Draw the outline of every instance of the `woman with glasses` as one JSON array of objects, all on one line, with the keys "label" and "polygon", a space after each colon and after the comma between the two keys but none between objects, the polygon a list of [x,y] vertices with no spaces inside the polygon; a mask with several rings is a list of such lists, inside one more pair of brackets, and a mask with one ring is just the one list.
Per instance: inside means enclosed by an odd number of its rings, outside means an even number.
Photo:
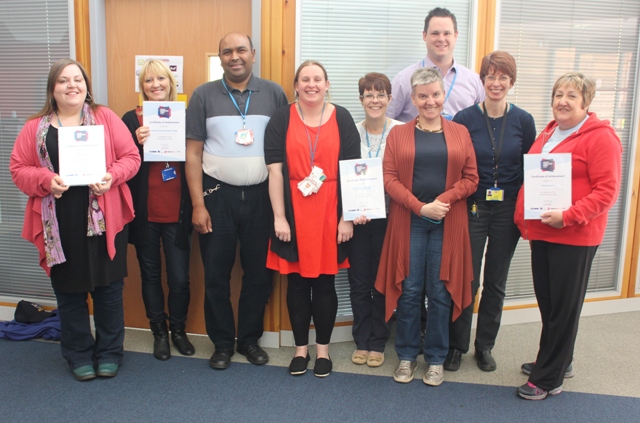
[{"label": "woman with glasses", "polygon": [[[380,367],[384,362],[384,349],[389,336],[389,329],[384,317],[385,303],[383,295],[374,288],[387,223],[387,219],[375,219],[364,225],[355,225],[351,243],[350,266],[348,274],[353,321],[352,334],[357,347],[352,356],[352,362],[359,365],[366,364],[370,367]],[[400,122],[386,117],[386,111],[391,98],[391,83],[386,75],[378,73],[369,73],[359,80],[360,100],[365,112],[365,120],[355,123],[360,135],[361,157],[366,158],[383,157],[387,138],[391,129]]]},{"label": "woman with glasses", "polygon": [[471,283],[473,276],[465,199],[476,191],[478,180],[474,150],[467,128],[441,117],[445,96],[443,81],[438,71],[430,68],[416,70],[411,79],[412,100],[420,115],[412,121],[395,127],[389,135],[383,163],[385,189],[391,199],[387,230],[375,287],[386,296],[386,320],[390,319],[395,309],[397,324],[395,347],[400,361],[394,373],[394,381],[406,384],[413,379],[420,347],[420,305],[423,300],[422,291],[426,289],[429,307],[424,348],[424,356],[428,366],[422,381],[427,385],[438,386],[444,381],[443,364],[447,355],[449,339],[448,332],[451,315],[455,320],[471,301]]},{"label": "woman with glasses", "polygon": [[455,371],[459,369],[462,355],[468,352],[473,312],[473,301],[480,285],[480,273],[484,257],[483,288],[479,305],[474,354],[478,367],[483,371],[495,371],[496,363],[491,353],[499,330],[509,267],[520,236],[513,219],[517,194],[523,179],[523,154],[527,153],[536,137],[534,119],[530,114],[507,101],[507,94],[516,81],[516,61],[508,52],[496,51],[483,58],[480,73],[485,91],[485,100],[457,113],[453,120],[465,126],[469,131],[475,149],[479,178],[478,190],[467,199],[474,277],[472,288],[472,304],[463,310],[460,318],[450,324],[449,337],[449,350],[444,370]]}]

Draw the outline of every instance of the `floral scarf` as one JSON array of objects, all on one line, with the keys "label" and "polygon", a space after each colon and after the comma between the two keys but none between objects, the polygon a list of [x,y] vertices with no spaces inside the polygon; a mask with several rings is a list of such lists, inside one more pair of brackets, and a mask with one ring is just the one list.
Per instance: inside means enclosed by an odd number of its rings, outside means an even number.
[{"label": "floral scarf", "polygon": [[[52,193],[45,196],[42,200],[41,213],[45,239],[44,243],[47,266],[51,267],[58,264],[64,263],[66,260],[61,243],[58,224],[55,207],[55,198]],[[100,236],[105,230],[105,223],[104,216],[99,206],[98,199],[91,189],[89,189],[88,221],[87,236]],[[46,139],[53,114],[42,118],[39,124],[36,136],[36,148],[41,166],[46,168],[53,172],[54,170],[46,146]],[[86,126],[95,125],[95,119],[89,105],[85,102],[83,109],[81,120],[81,125]]]}]

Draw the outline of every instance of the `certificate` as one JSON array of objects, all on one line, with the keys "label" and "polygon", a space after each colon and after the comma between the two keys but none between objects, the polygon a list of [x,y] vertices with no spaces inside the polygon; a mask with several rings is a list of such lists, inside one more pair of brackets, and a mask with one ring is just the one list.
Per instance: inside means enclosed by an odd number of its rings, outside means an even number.
[{"label": "certificate", "polygon": [[143,123],[150,128],[149,136],[143,145],[144,157],[144,162],[154,162],[185,161],[186,146],[185,129],[185,102],[162,102],[148,101],[143,103]]},{"label": "certificate", "polygon": [[380,158],[369,158],[365,159],[345,160],[339,162],[342,199],[343,216],[345,221],[353,221],[358,217],[364,215],[368,218],[373,219],[386,218],[386,212],[383,179],[382,162]]},{"label": "certificate", "polygon": [[72,186],[95,184],[100,182],[106,173],[106,161],[104,135],[104,127],[100,125],[90,126],[64,127],[58,127],[59,173],[65,185]]},{"label": "certificate", "polygon": [[556,154],[524,154],[524,219],[541,219],[541,213],[554,210],[566,210],[571,206],[572,194],[572,182],[571,153],[560,153]]}]

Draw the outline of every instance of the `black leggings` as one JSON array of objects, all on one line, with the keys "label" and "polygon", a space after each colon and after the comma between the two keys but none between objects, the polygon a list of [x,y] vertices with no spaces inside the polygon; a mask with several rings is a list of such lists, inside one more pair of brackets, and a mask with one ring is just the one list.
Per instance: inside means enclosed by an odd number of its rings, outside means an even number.
[{"label": "black leggings", "polygon": [[309,329],[312,316],[316,331],[316,344],[329,344],[337,314],[338,300],[335,285],[335,275],[321,275],[316,278],[305,278],[296,273],[288,274],[287,304],[296,346],[309,345]]}]

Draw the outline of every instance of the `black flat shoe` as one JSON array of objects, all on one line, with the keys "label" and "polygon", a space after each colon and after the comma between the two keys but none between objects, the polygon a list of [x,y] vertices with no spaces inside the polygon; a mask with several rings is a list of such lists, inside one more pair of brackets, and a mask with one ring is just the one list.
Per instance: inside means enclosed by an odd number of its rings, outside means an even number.
[{"label": "black flat shoe", "polygon": [[462,352],[459,350],[451,348],[453,349],[449,349],[448,353],[443,365],[444,369],[448,371],[455,371],[459,370],[461,364],[461,360]]},{"label": "black flat shoe", "polygon": [[265,364],[269,361],[269,357],[267,353],[259,346],[257,344],[244,347],[238,347],[237,352],[245,356],[249,362],[255,365],[261,365]]},{"label": "black flat shoe", "polygon": [[219,370],[224,370],[230,367],[231,362],[231,358],[234,353],[233,349],[227,350],[219,350],[217,348],[209,360],[210,367]]},{"label": "black flat shoe", "polygon": [[490,350],[480,351],[482,350],[476,350],[474,355],[477,361],[478,367],[483,371],[488,372],[495,371],[497,367],[495,359],[493,358]]},{"label": "black flat shoe", "polygon": [[171,331],[171,339],[174,345],[178,351],[181,355],[190,356],[195,355],[195,349],[191,342],[188,339],[186,332],[182,331]]},{"label": "black flat shoe", "polygon": [[320,377],[322,378],[327,376],[331,373],[332,369],[332,360],[325,358],[317,358],[314,367],[314,373],[316,377]]},{"label": "black flat shoe", "polygon": [[291,362],[289,366],[289,373],[295,376],[304,374],[307,370],[308,364],[310,361],[310,355],[307,353],[306,357],[298,356],[294,357]]}]

